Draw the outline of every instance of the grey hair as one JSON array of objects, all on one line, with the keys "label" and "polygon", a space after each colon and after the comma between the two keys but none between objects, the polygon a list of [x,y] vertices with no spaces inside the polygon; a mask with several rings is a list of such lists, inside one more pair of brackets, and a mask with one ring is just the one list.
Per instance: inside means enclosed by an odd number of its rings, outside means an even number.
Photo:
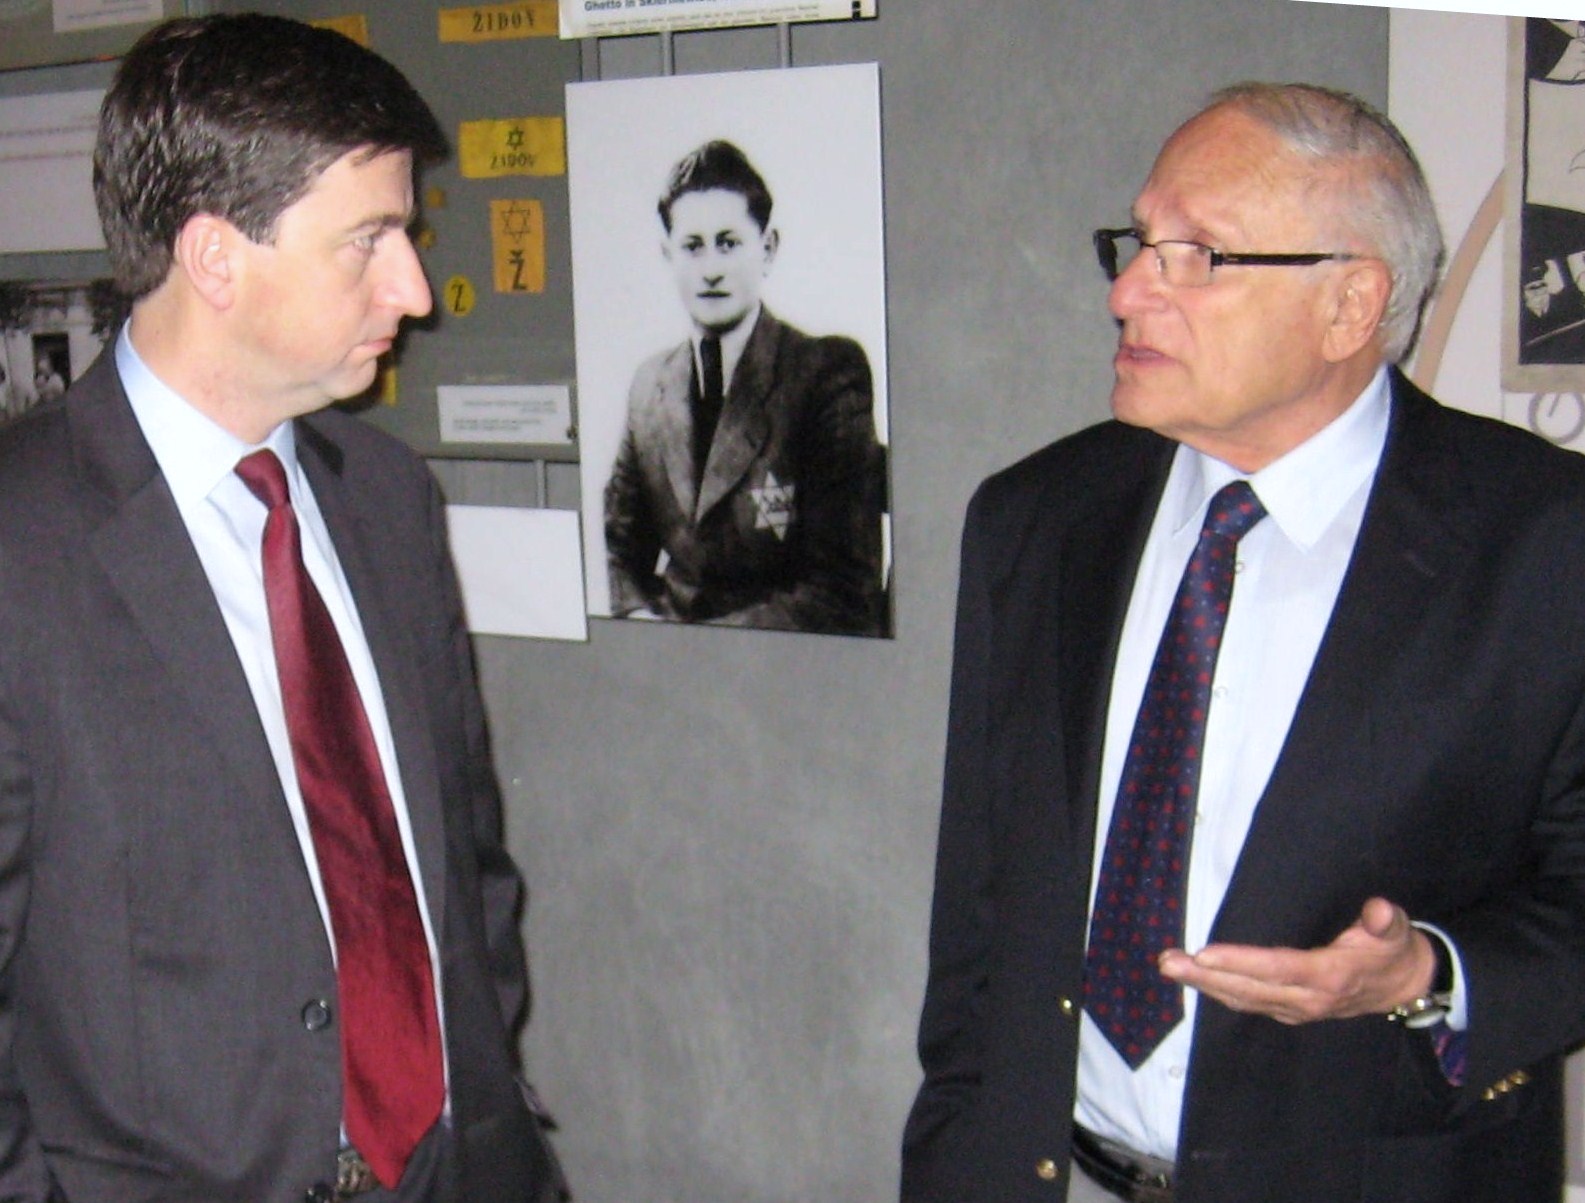
[{"label": "grey hair", "polygon": [[1390,119],[1359,98],[1345,92],[1308,84],[1245,82],[1217,91],[1202,112],[1229,106],[1264,125],[1304,157],[1328,167],[1341,168],[1340,198],[1349,203],[1333,206],[1341,236],[1355,238],[1388,266],[1393,284],[1379,328],[1384,358],[1390,363],[1400,362],[1413,346],[1424,307],[1435,284],[1444,251],[1442,236],[1427,181],[1411,146]]}]

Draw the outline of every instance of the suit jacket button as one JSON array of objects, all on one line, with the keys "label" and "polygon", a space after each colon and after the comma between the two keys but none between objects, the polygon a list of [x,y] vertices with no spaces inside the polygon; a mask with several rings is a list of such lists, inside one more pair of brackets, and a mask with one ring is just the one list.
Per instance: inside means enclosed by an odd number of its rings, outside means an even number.
[{"label": "suit jacket button", "polygon": [[305,1028],[311,1032],[317,1032],[328,1027],[332,1020],[332,1013],[329,1005],[325,1000],[315,999],[305,1004],[300,1013],[301,1020]]},{"label": "suit jacket button", "polygon": [[318,1182],[309,1188],[304,1194],[304,1203],[333,1203],[335,1193],[334,1188],[327,1182]]},{"label": "suit jacket button", "polygon": [[1036,1162],[1035,1171],[1038,1177],[1044,1181],[1054,1181],[1058,1175],[1057,1165],[1054,1160],[1046,1158]]},{"label": "suit jacket button", "polygon": [[1062,997],[1059,1002],[1059,1008],[1062,1014],[1065,1018],[1072,1019],[1077,1015],[1077,1008],[1073,999],[1069,997]]}]

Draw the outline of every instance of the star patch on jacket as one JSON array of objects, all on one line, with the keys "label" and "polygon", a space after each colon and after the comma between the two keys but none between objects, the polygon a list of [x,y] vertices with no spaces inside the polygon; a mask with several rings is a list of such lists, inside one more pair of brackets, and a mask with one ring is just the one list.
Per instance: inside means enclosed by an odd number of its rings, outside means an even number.
[{"label": "star patch on jacket", "polygon": [[770,529],[779,540],[785,540],[794,511],[795,485],[780,485],[772,471],[767,471],[763,486],[749,490],[756,508],[755,530]]}]

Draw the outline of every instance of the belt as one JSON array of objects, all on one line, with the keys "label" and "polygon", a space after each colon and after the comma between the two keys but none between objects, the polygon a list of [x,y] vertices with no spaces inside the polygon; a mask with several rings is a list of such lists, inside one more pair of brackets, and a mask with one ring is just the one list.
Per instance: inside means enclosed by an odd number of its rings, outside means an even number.
[{"label": "belt", "polygon": [[1102,1138],[1075,1124],[1072,1136],[1072,1158],[1079,1168],[1099,1186],[1129,1203],[1173,1203],[1173,1166],[1164,1160],[1133,1152],[1120,1145]]},{"label": "belt", "polygon": [[338,1153],[336,1182],[333,1198],[337,1203],[378,1189],[380,1184],[372,1169],[362,1155],[356,1149],[349,1146]]}]

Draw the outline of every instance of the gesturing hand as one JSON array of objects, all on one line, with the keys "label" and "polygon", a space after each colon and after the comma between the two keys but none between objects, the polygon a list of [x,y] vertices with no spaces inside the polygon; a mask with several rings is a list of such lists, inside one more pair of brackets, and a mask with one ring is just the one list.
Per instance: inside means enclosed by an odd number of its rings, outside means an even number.
[{"label": "gesturing hand", "polygon": [[1194,955],[1176,949],[1163,952],[1158,966],[1165,977],[1197,990],[1236,1011],[1263,1014],[1288,1025],[1386,1012],[1429,991],[1435,971],[1435,955],[1428,937],[1412,925],[1405,911],[1382,897],[1367,900],[1357,920],[1325,947],[1307,950],[1212,943]]}]

